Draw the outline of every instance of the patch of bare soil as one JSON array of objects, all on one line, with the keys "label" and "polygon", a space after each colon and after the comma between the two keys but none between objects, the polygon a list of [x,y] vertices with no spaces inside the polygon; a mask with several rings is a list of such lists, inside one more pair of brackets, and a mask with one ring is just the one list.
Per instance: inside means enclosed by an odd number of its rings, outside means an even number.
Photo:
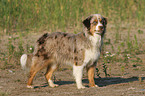
[{"label": "patch of bare soil", "polygon": [[[30,89],[26,88],[27,77],[20,68],[18,69],[12,69],[0,70],[0,94],[4,94],[9,96],[144,96],[145,94],[145,75],[143,71],[139,70],[134,72],[131,70],[130,69],[126,70],[126,75],[122,76],[113,76],[106,78],[105,77],[99,78],[98,79],[96,75],[95,81],[96,83],[99,87],[97,88],[89,88],[88,86],[88,82],[87,77],[85,74],[83,80],[83,84],[87,87],[86,89],[82,89],[78,90],[74,81],[74,79],[72,75],[72,71],[68,69],[61,71],[56,71],[55,74],[54,79],[55,83],[60,85],[59,87],[53,88],[49,87],[45,79],[44,72],[45,74],[45,70],[43,70],[37,74],[34,80],[34,84],[35,88],[34,89]],[[140,77],[139,78],[139,73],[142,76]],[[142,81],[139,81],[139,79],[142,79]],[[115,70],[114,73],[116,73]]]}]

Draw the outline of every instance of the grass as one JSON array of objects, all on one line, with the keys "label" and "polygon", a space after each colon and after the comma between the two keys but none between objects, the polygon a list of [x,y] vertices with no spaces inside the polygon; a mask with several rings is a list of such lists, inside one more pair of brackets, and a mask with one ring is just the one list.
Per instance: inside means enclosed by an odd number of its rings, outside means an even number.
[{"label": "grass", "polygon": [[8,96],[8,93],[4,92],[0,92],[0,96]]},{"label": "grass", "polygon": [[[0,3],[0,23],[0,29],[7,32],[8,33],[21,31],[32,30],[46,30],[55,31],[59,29],[64,30],[71,26],[71,27],[75,27],[75,30],[80,30],[79,27],[82,26],[81,21],[87,16],[94,13],[98,13],[102,14],[108,18],[109,22],[114,23],[114,22],[119,26],[120,23],[132,21],[137,23],[138,24],[139,24],[145,20],[144,18],[145,14],[145,1],[143,0],[128,0],[130,1],[122,0],[117,0],[119,1],[113,0],[82,0],[66,0],[68,1],[60,0],[33,0],[35,1],[29,0],[20,0],[22,1],[16,0],[1,0]],[[116,37],[118,38],[118,34]],[[120,27],[117,27],[115,28],[119,28]]]},{"label": "grass", "polygon": [[[124,75],[126,68],[130,63],[136,64],[137,63],[142,63],[142,61],[139,57],[135,56],[142,53],[145,53],[145,50],[140,50],[144,48],[142,47],[138,38],[140,38],[136,34],[132,36],[132,28],[145,28],[143,27],[145,20],[145,0],[88,0],[65,0],[67,1],[61,0],[20,0],[22,1],[16,0],[1,0],[0,3],[0,36],[9,35],[8,42],[6,45],[7,48],[0,52],[1,56],[0,60],[4,62],[3,70],[8,67],[6,66],[11,66],[18,65],[20,56],[24,53],[32,53],[34,50],[34,45],[29,43],[29,40],[27,41],[28,43],[24,45],[24,41],[23,37],[27,38],[28,34],[32,32],[41,33],[39,32],[48,31],[52,32],[55,31],[62,31],[67,32],[65,31],[71,30],[70,32],[76,33],[82,30],[82,21],[88,16],[95,13],[99,13],[108,18],[108,24],[109,26],[113,25],[114,27],[113,31],[115,32],[113,40],[110,38],[105,37],[104,48],[106,52],[105,46],[111,46],[110,52],[103,54],[102,66],[105,76],[110,76],[112,68],[111,64],[119,62],[125,64],[119,67],[121,72],[120,74]],[[140,35],[144,34],[144,31],[141,29],[137,29],[136,33]],[[126,36],[122,35],[123,28],[126,29]],[[97,69],[97,76],[100,77],[99,67]],[[17,37],[13,37],[13,35],[17,35]],[[125,36],[127,38],[121,38]],[[1,39],[0,43],[2,43]]]}]

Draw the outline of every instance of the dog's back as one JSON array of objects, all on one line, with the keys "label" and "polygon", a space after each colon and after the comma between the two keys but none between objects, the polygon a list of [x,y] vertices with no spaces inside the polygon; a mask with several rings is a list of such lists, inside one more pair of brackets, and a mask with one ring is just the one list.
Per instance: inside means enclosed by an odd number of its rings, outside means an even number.
[{"label": "dog's back", "polygon": [[35,49],[34,56],[43,56],[44,58],[44,60],[49,58],[53,58],[56,64],[57,63],[59,62],[59,64],[62,63],[66,63],[80,65],[82,64],[84,59],[85,49],[87,49],[91,47],[89,40],[87,39],[84,33],[74,34],[65,33],[59,32],[55,32],[51,34],[45,33],[42,37],[37,40],[37,44]]}]

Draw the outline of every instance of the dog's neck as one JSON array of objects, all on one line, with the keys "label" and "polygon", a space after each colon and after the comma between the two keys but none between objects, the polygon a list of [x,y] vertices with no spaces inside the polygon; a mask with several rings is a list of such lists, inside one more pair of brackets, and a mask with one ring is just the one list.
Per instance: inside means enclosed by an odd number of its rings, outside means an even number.
[{"label": "dog's neck", "polygon": [[88,32],[88,30],[83,30],[83,32],[84,32],[86,37],[90,40],[93,45],[99,44],[103,42],[103,38],[104,36],[97,34],[94,33],[93,35]]},{"label": "dog's neck", "polygon": [[104,34],[103,35],[95,34],[94,35],[90,34],[88,30],[84,29],[83,28],[83,33],[84,33],[86,38],[88,39],[91,44],[92,48],[98,48],[95,50],[101,51],[101,48],[103,44],[103,40]]},{"label": "dog's neck", "polygon": [[98,47],[97,46],[101,48],[101,46],[103,42],[103,37],[102,39],[101,35],[95,34],[93,35],[89,35],[89,39],[94,47]]}]

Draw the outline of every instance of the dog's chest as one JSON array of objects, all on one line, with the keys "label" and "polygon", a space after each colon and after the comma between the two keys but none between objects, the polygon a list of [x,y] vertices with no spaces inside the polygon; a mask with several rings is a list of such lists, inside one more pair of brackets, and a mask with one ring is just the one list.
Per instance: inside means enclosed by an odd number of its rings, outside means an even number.
[{"label": "dog's chest", "polygon": [[96,50],[93,48],[91,49],[89,49],[85,50],[85,57],[84,62],[87,63],[91,60],[92,61],[93,61],[97,60],[100,56],[100,51]]},{"label": "dog's chest", "polygon": [[92,47],[88,49],[85,50],[85,56],[84,60],[85,66],[88,62],[92,61],[93,62],[97,60],[98,60],[98,59],[100,56],[101,43],[102,41],[101,42],[101,37],[97,37],[97,39],[95,38],[89,38],[92,40],[91,44],[92,42]]}]

